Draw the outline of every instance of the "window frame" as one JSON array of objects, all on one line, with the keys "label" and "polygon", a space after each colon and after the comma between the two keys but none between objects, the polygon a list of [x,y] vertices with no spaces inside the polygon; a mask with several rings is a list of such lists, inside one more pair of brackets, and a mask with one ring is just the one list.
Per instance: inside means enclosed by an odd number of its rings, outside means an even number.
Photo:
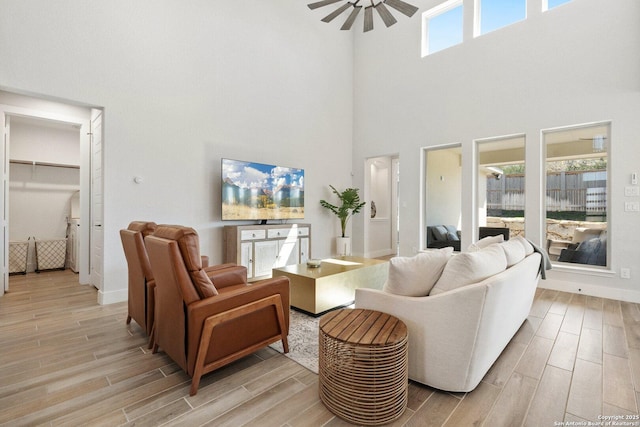
[{"label": "window frame", "polygon": [[[440,52],[463,43],[464,41],[464,0],[448,0],[422,13],[422,33],[421,56],[425,57],[435,53]],[[429,29],[429,24],[430,20],[454,9],[461,6],[462,10],[462,16],[463,20],[461,29],[462,39],[460,42],[439,50],[432,52],[429,51],[429,38],[430,34]]]},{"label": "window frame", "polygon": [[612,121],[607,120],[603,121],[564,126],[546,129],[542,129],[540,133],[542,154],[541,161],[542,170],[540,187],[542,190],[543,202],[541,220],[542,241],[548,243],[547,228],[547,212],[548,208],[547,197],[547,176],[548,148],[547,135],[601,126],[607,128],[607,141],[605,151],[607,159],[606,180],[606,228],[607,232],[606,245],[606,263],[604,266],[556,261],[551,260],[554,268],[575,271],[609,273],[613,272],[612,241],[614,237],[612,231],[612,216],[613,208],[611,198],[612,189],[611,186],[612,174],[611,155],[612,133]]}]

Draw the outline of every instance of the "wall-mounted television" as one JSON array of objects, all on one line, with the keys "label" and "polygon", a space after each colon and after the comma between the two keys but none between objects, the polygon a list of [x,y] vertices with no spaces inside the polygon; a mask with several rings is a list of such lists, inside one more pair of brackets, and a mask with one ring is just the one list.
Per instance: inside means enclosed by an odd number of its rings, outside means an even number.
[{"label": "wall-mounted television", "polygon": [[247,161],[242,161],[223,158],[221,170],[222,174],[222,220],[259,220],[263,222],[271,220],[304,219],[304,169],[279,166]]}]

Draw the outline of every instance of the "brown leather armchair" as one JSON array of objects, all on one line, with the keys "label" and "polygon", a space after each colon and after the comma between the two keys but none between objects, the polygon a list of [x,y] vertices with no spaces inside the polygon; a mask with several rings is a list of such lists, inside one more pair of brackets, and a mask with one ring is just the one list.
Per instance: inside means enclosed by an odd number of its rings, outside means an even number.
[{"label": "brown leather armchair", "polygon": [[202,268],[197,234],[192,228],[177,226],[158,226],[154,234],[146,237],[145,241],[156,283],[155,342],[153,352],[163,349],[192,379],[190,394],[196,395],[201,376],[279,340],[283,343],[284,351],[288,353],[289,301],[289,279],[282,277],[247,284],[246,267],[231,265]]},{"label": "brown leather armchair", "polygon": [[132,221],[127,228],[119,231],[128,267],[128,313],[126,323],[129,324],[133,318],[148,335],[152,338],[154,297],[155,283],[143,239],[154,232],[157,226],[154,222],[138,221]]},{"label": "brown leather armchair", "polygon": [[[149,348],[153,347],[155,300],[155,281],[144,242],[144,238],[156,231],[157,223],[148,221],[132,221],[126,229],[120,230],[121,239],[128,267],[128,314],[126,322],[129,325],[132,319],[136,321],[150,338],[149,343]],[[202,254],[201,258],[203,267],[208,267],[208,257]]]}]

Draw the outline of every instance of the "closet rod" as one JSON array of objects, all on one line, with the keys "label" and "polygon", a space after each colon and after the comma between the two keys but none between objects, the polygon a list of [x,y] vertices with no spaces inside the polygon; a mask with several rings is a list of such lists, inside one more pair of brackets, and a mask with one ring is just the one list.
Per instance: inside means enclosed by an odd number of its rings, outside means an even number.
[{"label": "closet rod", "polygon": [[81,167],[78,165],[64,164],[44,162],[33,161],[21,160],[16,160],[10,159],[10,163],[18,164],[22,164],[36,166],[45,166],[54,167],[67,168],[78,169]]}]

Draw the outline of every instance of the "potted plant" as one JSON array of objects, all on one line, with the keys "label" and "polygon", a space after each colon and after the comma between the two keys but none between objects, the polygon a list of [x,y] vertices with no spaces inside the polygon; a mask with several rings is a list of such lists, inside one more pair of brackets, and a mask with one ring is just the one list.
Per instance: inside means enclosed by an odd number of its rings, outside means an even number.
[{"label": "potted plant", "polygon": [[330,203],[325,200],[320,200],[320,204],[335,214],[340,220],[342,235],[337,238],[337,249],[338,255],[350,255],[351,249],[350,238],[345,235],[347,223],[351,217],[359,212],[366,204],[366,202],[361,202],[358,192],[359,190],[355,188],[348,188],[341,192],[331,185],[329,187],[332,189],[333,193],[337,195],[341,203],[337,206]]}]

